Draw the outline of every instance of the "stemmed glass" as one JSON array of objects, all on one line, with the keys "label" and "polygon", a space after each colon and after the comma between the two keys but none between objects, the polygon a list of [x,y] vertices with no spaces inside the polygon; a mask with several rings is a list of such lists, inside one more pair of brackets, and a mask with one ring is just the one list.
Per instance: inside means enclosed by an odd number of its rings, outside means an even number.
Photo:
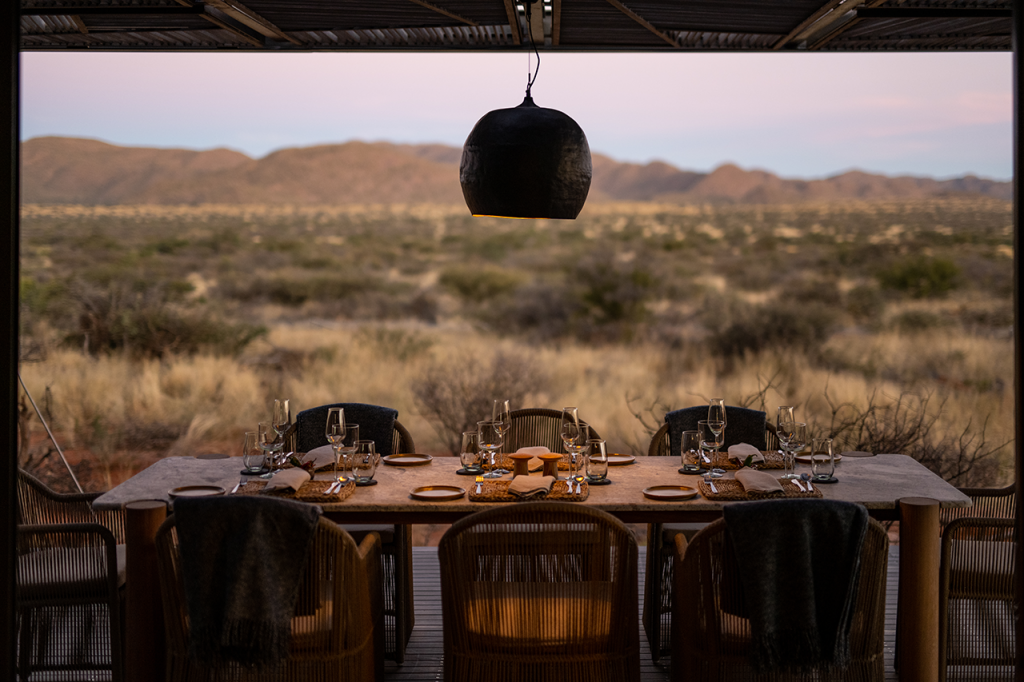
[{"label": "stemmed glass", "polygon": [[[283,440],[277,432],[272,422],[265,422],[259,422],[257,437],[257,441],[260,449],[264,452],[265,462],[273,462],[275,454],[281,451],[283,447]],[[268,479],[272,477],[273,472],[271,467],[266,467],[266,471],[260,475],[260,478]]]},{"label": "stemmed glass", "polygon": [[570,453],[570,468],[568,478],[579,483],[583,480],[584,461],[590,448],[590,437],[589,426],[584,422],[579,422],[577,436],[573,443],[566,446]]},{"label": "stemmed glass", "polygon": [[[716,462],[717,458],[716,453],[723,443],[724,439],[723,432],[724,428],[721,422],[713,422],[706,420],[700,420],[698,423],[698,431],[700,435],[700,445],[705,460],[711,463],[711,466],[716,466]],[[712,453],[709,458],[708,452]]]},{"label": "stemmed glass", "polygon": [[782,478],[787,479],[800,478],[795,472],[795,452],[806,445],[806,423],[792,421],[781,423],[778,427],[778,437],[783,449],[784,468],[785,472]]},{"label": "stemmed glass", "polygon": [[328,441],[331,445],[334,453],[334,479],[338,481],[338,462],[340,454],[340,447],[345,436],[344,409],[334,407],[329,409],[325,429],[325,435]]},{"label": "stemmed glass", "polygon": [[[793,406],[780,406],[777,410],[776,426],[777,432],[783,423],[791,422],[795,422],[796,420]],[[782,436],[778,435],[780,445],[782,445]]]},{"label": "stemmed glass", "polygon": [[567,453],[572,454],[573,448],[579,440],[580,434],[580,424],[578,416],[578,411],[576,407],[566,407],[562,409],[560,435]]},{"label": "stemmed glass", "polygon": [[[510,400],[494,400],[492,410],[492,420],[502,437],[502,446],[504,443],[505,434],[509,431],[511,425],[510,420]],[[498,468],[496,473],[503,474],[509,473],[509,471],[502,468]],[[504,449],[499,449],[500,453]]]},{"label": "stemmed glass", "polygon": [[497,467],[496,456],[497,452],[501,447],[503,440],[502,434],[498,427],[496,422],[490,421],[482,421],[478,423],[478,446],[487,453],[486,461],[488,461],[490,470],[482,476],[485,478],[492,479],[501,477],[503,471]]},{"label": "stemmed glass", "polygon": [[[723,434],[727,425],[727,419],[724,399],[720,398],[712,398],[709,402],[709,408],[707,420],[712,424],[721,423],[721,431]],[[724,441],[724,435],[722,440]]]}]

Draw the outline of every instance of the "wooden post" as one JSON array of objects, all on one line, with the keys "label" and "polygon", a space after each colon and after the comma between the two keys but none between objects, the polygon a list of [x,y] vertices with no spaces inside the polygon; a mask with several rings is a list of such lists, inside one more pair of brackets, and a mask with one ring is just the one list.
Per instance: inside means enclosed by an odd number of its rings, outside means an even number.
[{"label": "wooden post", "polygon": [[1014,480],[1017,498],[1015,524],[1016,529],[1014,591],[1013,605],[1015,634],[1015,682],[1024,682],[1024,541],[1024,505],[1020,504],[1024,490],[1024,341],[1021,337],[1021,321],[1024,303],[1022,296],[1022,268],[1021,249],[1024,245],[1021,237],[1024,232],[1023,222],[1024,178],[1024,126],[1021,97],[1024,90],[1024,0],[1014,0],[1012,40],[1013,48],[1013,156],[1014,182],[1013,198],[1014,280],[1014,391],[1015,403]]},{"label": "wooden post", "polygon": [[125,669],[127,682],[163,682],[165,675],[165,653],[163,611],[160,597],[155,540],[156,532],[167,516],[166,504],[162,501],[147,500],[127,504],[125,521],[126,543],[126,662]]},{"label": "wooden post", "polygon": [[900,549],[898,605],[900,624],[898,649],[900,682],[937,682],[939,670],[939,598],[940,542],[939,503],[931,498],[904,498],[899,501],[900,519]]}]

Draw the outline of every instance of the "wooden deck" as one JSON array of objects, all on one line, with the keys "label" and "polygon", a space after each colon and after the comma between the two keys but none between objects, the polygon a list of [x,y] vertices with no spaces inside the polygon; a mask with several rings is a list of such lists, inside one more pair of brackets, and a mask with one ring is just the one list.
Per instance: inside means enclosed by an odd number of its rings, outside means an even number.
[{"label": "wooden deck", "polygon": [[[442,633],[439,564],[435,547],[415,547],[413,552],[414,593],[416,622],[407,650],[405,663],[400,666],[388,661],[385,678],[392,682],[433,682],[443,679],[442,660]],[[897,546],[890,547],[887,583],[885,639],[886,680],[898,680],[892,666],[895,644],[896,602],[899,554]],[[652,663],[646,637],[641,625],[640,631],[641,653],[641,679],[645,682],[661,682],[669,680],[669,659],[664,658],[657,664]],[[639,561],[639,589],[641,604],[644,584],[645,548],[641,547]]]}]

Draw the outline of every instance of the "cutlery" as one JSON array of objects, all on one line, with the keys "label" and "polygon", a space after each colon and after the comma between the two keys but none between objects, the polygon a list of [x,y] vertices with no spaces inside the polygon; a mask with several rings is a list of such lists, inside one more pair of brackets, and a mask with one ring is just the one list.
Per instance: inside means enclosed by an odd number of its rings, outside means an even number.
[{"label": "cutlery", "polygon": [[243,475],[240,479],[239,483],[231,490],[230,494],[235,494],[239,490],[241,486],[245,485],[245,478]]},{"label": "cutlery", "polygon": [[581,496],[581,491],[582,479],[578,478],[576,480],[576,488],[575,495],[577,496]]},{"label": "cutlery", "polygon": [[704,474],[704,480],[709,486],[713,494],[718,494],[717,488],[715,486],[711,478],[710,474]]},{"label": "cutlery", "polygon": [[801,484],[799,480],[795,479],[791,479],[792,483],[798,488],[800,492],[807,492]]},{"label": "cutlery", "polygon": [[809,480],[805,482],[807,488],[807,492],[814,492],[814,490],[810,481]]},{"label": "cutlery", "polygon": [[481,488],[483,480],[483,476],[476,476],[476,495],[480,495],[481,493]]},{"label": "cutlery", "polygon": [[329,495],[338,492],[339,485],[339,481],[335,481],[326,489],[325,494]]}]

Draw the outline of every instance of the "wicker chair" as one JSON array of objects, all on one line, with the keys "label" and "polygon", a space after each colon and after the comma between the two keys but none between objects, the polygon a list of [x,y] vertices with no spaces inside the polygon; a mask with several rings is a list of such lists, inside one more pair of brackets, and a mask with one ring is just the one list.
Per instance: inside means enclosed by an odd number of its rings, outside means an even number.
[{"label": "wicker chair", "polygon": [[940,582],[940,680],[969,680],[1012,674],[1014,662],[1015,631],[1012,611],[1014,559],[1013,522],[1016,504],[1013,485],[1001,489],[965,488],[960,490],[971,498],[974,506],[967,508],[948,508],[940,510],[940,520],[943,527]]},{"label": "wicker chair", "polygon": [[[374,531],[381,538],[381,570],[384,594],[384,656],[398,664],[406,661],[406,648],[416,622],[416,613],[413,603],[413,535],[412,526],[363,523],[344,523],[340,526],[346,529],[357,544]],[[416,453],[416,444],[413,440],[413,434],[396,419],[389,449],[385,454],[398,453]],[[291,430],[285,435],[285,449],[295,451],[297,434],[302,413],[298,413]],[[329,444],[322,424],[311,431],[324,439],[322,445]],[[326,407],[344,407],[346,403],[339,402]]]},{"label": "wicker chair", "polygon": [[[693,523],[648,524],[645,586],[643,620],[651,651],[652,659],[656,661],[671,650],[672,589],[673,579],[673,545],[675,535],[682,533],[689,539],[708,524],[692,522]],[[653,436],[648,449],[648,456],[667,456],[671,454],[669,426],[666,422]],[[777,450],[779,446],[775,426],[765,421],[765,450]],[[729,442],[725,447],[734,443]]]},{"label": "wicker chair", "polygon": [[49,673],[59,680],[71,675],[86,676],[106,669],[114,682],[124,678],[123,631],[125,567],[123,516],[120,512],[93,512],[91,502],[102,493],[70,494],[55,493],[29,473],[19,470],[17,491],[18,503],[17,554],[17,671],[21,680]]},{"label": "wicker chair", "polygon": [[[414,620],[411,526],[407,525],[363,524],[340,524],[359,544],[370,532],[376,532],[381,538],[381,560],[385,631],[385,657],[398,663],[404,663],[406,646],[414,625]],[[409,431],[396,419],[394,424],[392,441],[385,453],[416,453],[414,441]],[[285,450],[296,450],[297,434],[303,413],[299,412],[293,427],[286,435]],[[322,439],[321,445],[327,444],[322,423],[308,430]],[[345,402],[331,405],[345,407]]]},{"label": "wicker chair", "polygon": [[870,519],[861,552],[861,572],[850,632],[851,664],[846,670],[815,670],[802,673],[757,675],[749,665],[750,627],[741,598],[742,593],[732,553],[727,546],[726,525],[723,518],[710,524],[689,542],[681,533],[675,537],[675,590],[672,674],[673,680],[760,680],[775,682],[783,680],[794,682],[826,679],[832,682],[864,682],[882,680],[884,676],[883,654],[886,576],[888,553],[888,538],[884,529],[877,521]]},{"label": "wicker chair", "polygon": [[292,624],[288,658],[282,665],[262,672],[247,669],[234,662],[227,662],[210,670],[188,656],[189,630],[185,591],[182,577],[176,520],[172,514],[161,527],[156,538],[159,573],[167,642],[166,682],[207,682],[211,680],[302,680],[306,682],[334,682],[338,680],[382,680],[383,672],[379,577],[379,538],[370,534],[357,546],[351,536],[329,520],[321,518],[316,529]]},{"label": "wicker chair", "polygon": [[[545,408],[530,408],[511,411],[510,416],[511,426],[505,437],[504,452],[513,453],[521,447],[546,446],[551,452],[564,453],[564,445],[561,436],[561,410]],[[599,439],[599,435],[591,424],[590,433],[592,438]]]},{"label": "wicker chair", "polygon": [[445,681],[587,681],[638,681],[640,675],[637,600],[637,547],[633,535],[621,522],[605,512],[569,503],[526,502],[478,512],[455,523],[442,538],[438,550],[441,573]]}]

